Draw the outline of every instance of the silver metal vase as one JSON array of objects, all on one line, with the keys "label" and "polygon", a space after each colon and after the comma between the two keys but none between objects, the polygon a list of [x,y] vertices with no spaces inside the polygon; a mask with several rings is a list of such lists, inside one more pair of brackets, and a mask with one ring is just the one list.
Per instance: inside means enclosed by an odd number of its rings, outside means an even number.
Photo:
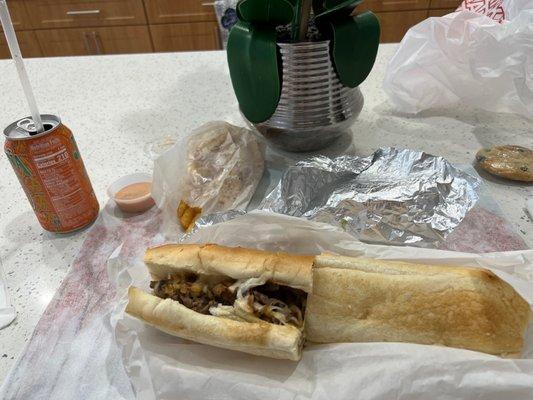
[{"label": "silver metal vase", "polygon": [[258,124],[251,124],[276,147],[287,151],[300,152],[317,150],[328,146],[347,130],[359,114],[363,106],[364,100],[359,88],[347,88],[341,84],[331,61],[328,40],[318,42],[286,43],[279,43],[282,65],[282,88],[280,101],[276,110],[272,117],[266,121]]}]

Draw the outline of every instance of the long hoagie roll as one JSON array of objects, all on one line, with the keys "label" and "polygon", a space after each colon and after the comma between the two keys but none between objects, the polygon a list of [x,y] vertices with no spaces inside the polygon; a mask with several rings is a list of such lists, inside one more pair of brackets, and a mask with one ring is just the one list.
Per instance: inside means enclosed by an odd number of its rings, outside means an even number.
[{"label": "long hoagie roll", "polygon": [[522,350],[525,331],[531,311],[529,304],[508,284],[488,270],[481,269],[441,266],[338,256],[325,254],[316,257],[313,272],[313,291],[308,297],[306,312],[306,335],[309,340],[322,343],[343,342],[407,342],[423,344],[435,344],[468,349],[504,356],[518,356]]},{"label": "long hoagie roll", "polygon": [[212,244],[168,244],[147,249],[144,260],[150,273],[156,278],[164,278],[170,273],[188,271],[199,274],[212,275],[225,275],[235,279],[242,279],[263,276],[268,276],[270,280],[309,292],[312,284],[312,268],[314,256],[300,255],[281,252],[271,252],[239,247],[229,247]]},{"label": "long hoagie roll", "polygon": [[306,292],[311,290],[312,279],[311,274],[314,257],[211,245],[166,245],[148,249],[145,255],[145,262],[152,277],[152,294],[134,287],[130,288],[126,312],[163,331],[182,338],[206,344],[268,357],[295,360],[300,359],[303,342],[303,318],[305,311]]},{"label": "long hoagie roll", "polygon": [[163,299],[131,286],[129,293],[128,313],[165,332],[178,337],[205,344],[267,357],[294,360],[299,360],[301,356],[301,348],[303,344],[303,335],[299,329],[290,325],[276,325],[264,322],[245,322],[209,315],[204,315],[196,312],[171,299]]}]

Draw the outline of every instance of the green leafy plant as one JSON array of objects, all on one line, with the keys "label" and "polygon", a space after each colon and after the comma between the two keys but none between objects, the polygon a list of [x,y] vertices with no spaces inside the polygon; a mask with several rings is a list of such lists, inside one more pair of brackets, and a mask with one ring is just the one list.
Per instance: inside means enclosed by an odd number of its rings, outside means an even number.
[{"label": "green leafy plant", "polygon": [[311,5],[315,16],[315,24],[323,38],[331,42],[331,58],[341,82],[348,87],[356,87],[366,79],[374,64],[379,43],[380,29],[378,18],[371,12],[355,13],[355,9],[363,0],[241,0],[237,6],[238,23],[231,30],[228,41],[227,55],[232,83],[242,112],[248,120],[254,123],[263,122],[273,115],[278,105],[281,94],[282,76],[277,45],[278,35],[276,28],[289,25],[291,42],[305,41]]}]

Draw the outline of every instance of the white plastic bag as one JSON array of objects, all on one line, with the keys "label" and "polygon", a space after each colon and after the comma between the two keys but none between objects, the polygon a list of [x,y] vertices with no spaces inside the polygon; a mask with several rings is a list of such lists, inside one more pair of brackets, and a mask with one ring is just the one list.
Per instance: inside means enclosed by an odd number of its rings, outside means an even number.
[{"label": "white plastic bag", "polygon": [[155,160],[152,189],[152,195],[158,207],[163,210],[164,232],[168,238],[175,238],[179,233],[177,209],[181,200],[191,206],[201,208],[203,214],[238,209],[245,209],[253,195],[262,177],[264,168],[264,145],[261,139],[248,129],[217,121],[204,124],[169,149]]},{"label": "white plastic bag", "polygon": [[[441,17],[430,18],[411,28],[404,37],[398,50],[389,63],[383,87],[398,110],[402,112],[416,113],[426,109],[450,106],[461,101],[475,107],[491,111],[516,113],[533,119],[533,1],[513,2],[508,0],[501,7],[510,7],[506,17],[512,19],[499,23],[488,17],[471,11],[460,11]],[[519,7],[525,7],[517,14]]]},{"label": "white plastic bag", "polygon": [[505,11],[505,17],[507,20],[511,20],[515,18],[523,10],[533,10],[533,0],[502,0],[502,7]]}]

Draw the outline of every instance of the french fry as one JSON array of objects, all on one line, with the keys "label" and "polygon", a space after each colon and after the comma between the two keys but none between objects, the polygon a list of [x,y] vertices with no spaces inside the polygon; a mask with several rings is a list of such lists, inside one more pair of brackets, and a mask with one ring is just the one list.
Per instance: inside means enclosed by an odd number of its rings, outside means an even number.
[{"label": "french fry", "polygon": [[193,226],[195,221],[202,213],[202,209],[198,207],[193,207],[186,203],[185,201],[181,200],[177,209],[177,213],[178,219],[183,230],[187,231]]}]

